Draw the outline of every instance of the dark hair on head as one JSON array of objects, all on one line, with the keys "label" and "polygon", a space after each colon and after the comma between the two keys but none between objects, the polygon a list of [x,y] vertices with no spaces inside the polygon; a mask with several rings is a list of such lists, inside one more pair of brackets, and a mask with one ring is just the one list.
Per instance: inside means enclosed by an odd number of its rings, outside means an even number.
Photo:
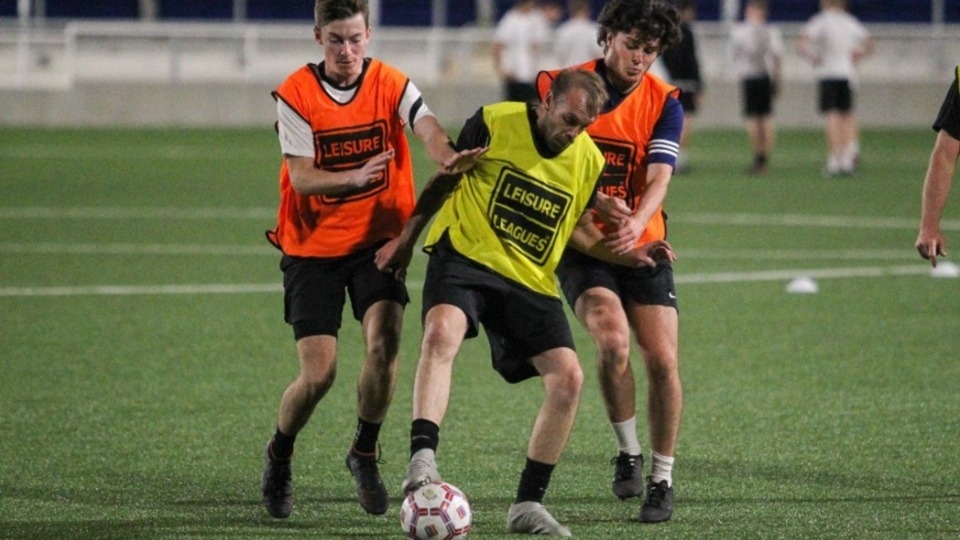
[{"label": "dark hair on head", "polygon": [[597,20],[599,26],[598,37],[598,44],[604,46],[607,38],[619,32],[627,33],[638,32],[640,38],[644,41],[659,40],[660,49],[661,53],[679,43],[682,37],[678,12],[674,7],[661,0],[610,0],[603,8]]},{"label": "dark hair on head", "polygon": [[587,112],[592,116],[597,116],[608,97],[604,81],[596,72],[574,68],[560,71],[551,83],[550,90],[555,99],[563,99],[570,90],[577,88],[584,90],[587,95]]},{"label": "dark hair on head", "polygon": [[369,7],[368,0],[316,0],[315,5],[315,24],[317,28],[321,28],[334,21],[351,18],[359,13],[363,14],[365,24],[369,27]]},{"label": "dark hair on head", "polygon": [[569,16],[575,13],[583,11],[588,11],[592,8],[589,0],[568,0],[568,4],[567,8]]}]

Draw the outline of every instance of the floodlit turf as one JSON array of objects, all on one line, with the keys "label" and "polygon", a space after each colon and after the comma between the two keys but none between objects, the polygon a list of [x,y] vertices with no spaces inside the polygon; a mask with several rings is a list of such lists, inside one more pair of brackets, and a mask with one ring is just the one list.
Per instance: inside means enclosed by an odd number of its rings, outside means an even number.
[{"label": "floodlit turf", "polygon": [[[420,292],[425,256],[418,253],[408,276],[414,300],[407,312],[398,388],[381,440],[392,509],[383,517],[366,516],[359,507],[343,459],[355,425],[355,384],[361,337],[349,314],[341,336],[339,379],[298,442],[294,467],[296,507],[289,520],[272,520],[258,503],[263,445],[270,436],[281,392],[297,371],[294,344],[282,316],[278,255],[261,235],[274,224],[278,143],[269,127],[261,130],[32,130],[4,128],[0,136],[0,470],[0,538],[398,538],[400,485],[407,455],[412,380],[420,337]],[[677,512],[667,525],[636,523],[638,501],[620,502],[609,491],[614,442],[596,389],[591,342],[573,321],[587,379],[575,429],[544,503],[580,538],[957,538],[960,534],[960,353],[960,279],[933,279],[913,250],[922,178],[933,139],[931,130],[909,132],[867,131],[863,139],[863,166],[856,178],[822,178],[823,142],[819,131],[783,132],[768,175],[749,178],[745,136],[739,131],[694,133],[691,173],[675,177],[667,206],[681,306],[681,355],[685,408],[675,471]],[[468,493],[474,509],[474,538],[505,538],[505,513],[514,495],[530,427],[542,396],[537,381],[508,386],[491,369],[483,338],[467,342],[457,360],[451,405],[441,433],[439,464],[442,476]],[[819,294],[785,294],[787,281],[801,275],[816,277]],[[960,246],[956,200],[946,213],[950,244]],[[415,141],[420,186],[431,169]]]}]

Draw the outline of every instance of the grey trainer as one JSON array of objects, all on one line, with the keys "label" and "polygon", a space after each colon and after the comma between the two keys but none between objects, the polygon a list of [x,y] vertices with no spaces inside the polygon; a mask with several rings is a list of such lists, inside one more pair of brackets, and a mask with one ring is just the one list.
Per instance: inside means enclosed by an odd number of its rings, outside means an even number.
[{"label": "grey trainer", "polygon": [[435,451],[428,449],[421,449],[413,454],[407,467],[405,478],[402,484],[402,490],[405,495],[416,490],[423,485],[441,480],[435,461]]},{"label": "grey trainer", "polygon": [[572,537],[571,531],[557,521],[541,503],[528,501],[513,504],[508,511],[507,520],[509,532],[518,533],[567,537]]}]

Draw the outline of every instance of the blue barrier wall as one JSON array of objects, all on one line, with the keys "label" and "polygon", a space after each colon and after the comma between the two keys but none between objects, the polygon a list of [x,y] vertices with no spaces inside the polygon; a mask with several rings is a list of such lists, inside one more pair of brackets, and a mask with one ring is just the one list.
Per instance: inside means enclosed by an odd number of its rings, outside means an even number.
[{"label": "blue barrier wall", "polygon": [[[865,23],[916,23],[931,22],[932,0],[849,0],[850,11]],[[46,18],[132,19],[138,17],[138,0],[105,0],[89,1],[63,0],[46,0]],[[233,20],[233,0],[158,0],[159,18],[172,20],[181,19]],[[247,19],[256,21],[271,20],[312,20],[314,0],[247,0]],[[388,26],[429,26],[432,22],[432,0],[388,0],[380,2],[382,24]],[[819,0],[777,0],[770,3],[770,19],[779,22],[798,22],[806,20],[818,11]],[[446,24],[452,28],[475,23],[476,0],[449,0]],[[722,16],[722,0],[698,0],[698,19],[718,22]],[[960,23],[960,0],[947,0],[945,4],[945,18],[947,23]],[[17,17],[17,0],[0,0],[0,17]],[[494,0],[498,18],[513,4],[513,0]],[[593,0],[595,15],[606,0]],[[566,1],[556,0],[563,6]]]}]

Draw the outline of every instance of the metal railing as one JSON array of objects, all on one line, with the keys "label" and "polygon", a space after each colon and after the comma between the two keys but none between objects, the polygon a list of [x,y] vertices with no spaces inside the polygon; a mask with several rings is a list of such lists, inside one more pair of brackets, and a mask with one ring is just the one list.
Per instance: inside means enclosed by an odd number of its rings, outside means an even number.
[{"label": "metal railing", "polygon": [[[30,27],[19,24],[0,23],[0,87],[29,88],[68,88],[85,81],[127,81],[166,84],[201,82],[275,83],[304,63],[321,59],[321,51],[313,39],[311,26],[302,23],[264,24],[103,21],[74,21],[61,26]],[[438,85],[448,81],[460,83],[497,84],[490,52],[491,29],[484,28],[375,28],[368,53],[402,69],[423,86]],[[936,80],[949,77],[949,68],[960,62],[960,25],[876,25],[869,27],[878,42],[877,53],[861,65],[862,79],[883,81]],[[725,55],[728,27],[722,23],[698,23],[696,31],[705,80],[733,81]],[[788,80],[810,79],[811,69],[792,51],[792,41],[802,28],[801,24],[781,26],[788,46],[784,77]],[[549,53],[544,60],[544,67],[553,67]]]}]

